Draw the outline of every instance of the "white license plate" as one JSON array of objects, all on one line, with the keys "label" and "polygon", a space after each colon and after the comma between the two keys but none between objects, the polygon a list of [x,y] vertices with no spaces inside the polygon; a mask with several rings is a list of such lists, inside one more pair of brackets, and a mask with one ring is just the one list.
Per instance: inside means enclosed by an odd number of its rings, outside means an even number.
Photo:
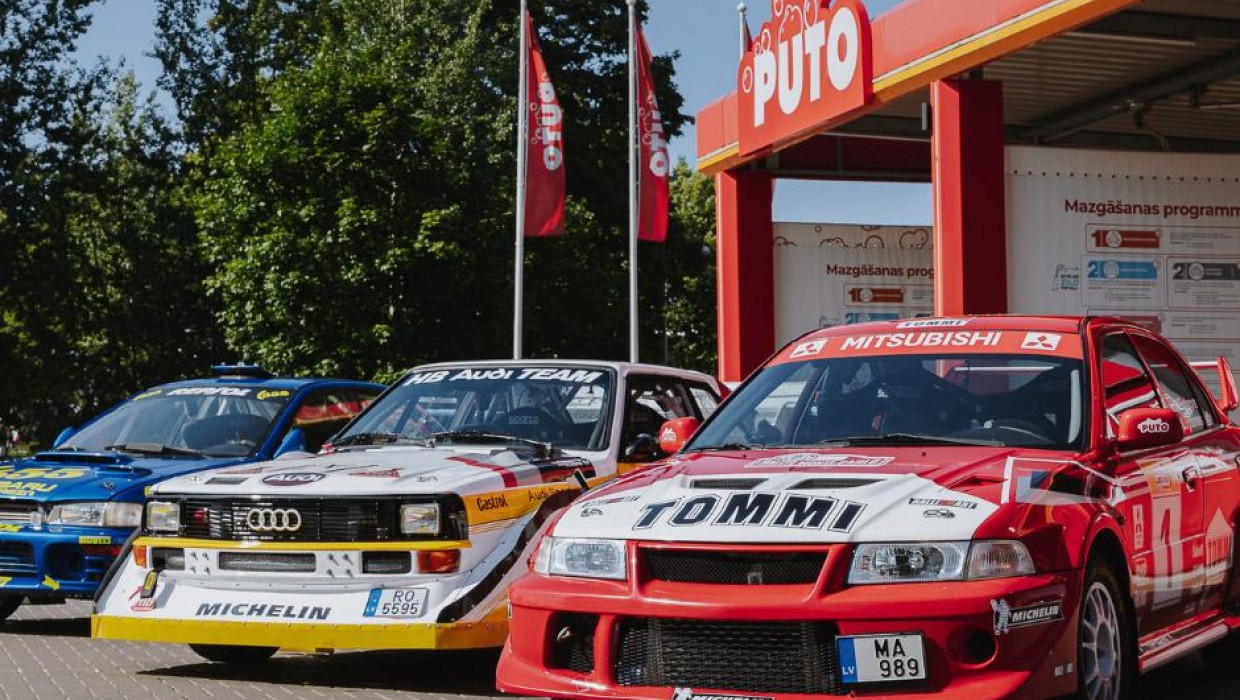
[{"label": "white license plate", "polygon": [[927,678],[923,637],[919,634],[841,636],[836,639],[843,683],[861,683],[892,682],[923,680]]},{"label": "white license plate", "polygon": [[428,595],[428,588],[414,588],[412,589],[375,589],[371,590],[364,612],[364,617],[418,618],[425,614]]}]

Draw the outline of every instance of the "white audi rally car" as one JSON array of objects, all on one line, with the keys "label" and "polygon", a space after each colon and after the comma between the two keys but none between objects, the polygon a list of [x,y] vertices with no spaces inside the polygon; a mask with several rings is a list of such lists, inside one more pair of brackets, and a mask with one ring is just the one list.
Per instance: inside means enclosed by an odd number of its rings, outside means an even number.
[{"label": "white audi rally car", "polygon": [[719,400],[719,385],[705,374],[649,365],[578,361],[503,361],[428,365],[413,369],[329,442],[323,452],[199,473],[163,482],[150,490],[143,526],[101,588],[91,626],[95,637],[185,643],[209,660],[259,662],[281,649],[308,651],[340,649],[499,647],[507,635],[507,588],[522,573],[539,529],[585,487],[662,457],[656,436],[663,421],[679,417],[706,418]]}]

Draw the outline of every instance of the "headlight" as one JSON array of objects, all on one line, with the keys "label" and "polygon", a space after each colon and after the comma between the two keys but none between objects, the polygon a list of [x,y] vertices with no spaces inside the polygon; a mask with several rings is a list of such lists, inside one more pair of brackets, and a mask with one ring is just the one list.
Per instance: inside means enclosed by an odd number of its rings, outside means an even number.
[{"label": "headlight", "polygon": [[985,541],[976,543],[960,542],[896,543],[863,544],[857,547],[849,577],[849,584],[864,584],[985,579],[1035,574],[1031,557],[1023,544],[1016,541]]},{"label": "headlight", "polygon": [[153,501],[146,505],[146,529],[155,532],[171,532],[176,533],[180,531],[180,505],[176,503]]},{"label": "headlight", "polygon": [[408,535],[438,535],[440,531],[440,512],[438,504],[407,504],[401,506],[400,515],[400,525],[402,533]]},{"label": "headlight", "polygon": [[105,502],[63,503],[52,507],[46,516],[46,524],[55,525],[109,527],[138,527],[141,523],[142,505],[133,503]]},{"label": "headlight", "polygon": [[625,540],[580,539],[547,537],[540,546],[535,561],[535,571],[544,574],[624,580],[627,575]]}]

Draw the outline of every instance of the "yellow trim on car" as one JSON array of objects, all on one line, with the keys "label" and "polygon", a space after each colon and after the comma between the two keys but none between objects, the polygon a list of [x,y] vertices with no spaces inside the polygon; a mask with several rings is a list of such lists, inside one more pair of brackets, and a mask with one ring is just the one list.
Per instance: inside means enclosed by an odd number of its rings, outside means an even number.
[{"label": "yellow trim on car", "polygon": [[134,541],[134,546],[199,549],[253,549],[273,551],[406,551],[463,549],[472,546],[468,540],[391,541],[375,542],[282,542],[209,540],[184,538],[144,536]]},{"label": "yellow trim on car", "polygon": [[172,643],[278,647],[285,650],[314,652],[341,649],[467,649],[501,647],[507,637],[508,626],[505,606],[501,605],[480,622],[347,624],[214,621],[124,617],[92,615],[91,634],[93,638]]}]

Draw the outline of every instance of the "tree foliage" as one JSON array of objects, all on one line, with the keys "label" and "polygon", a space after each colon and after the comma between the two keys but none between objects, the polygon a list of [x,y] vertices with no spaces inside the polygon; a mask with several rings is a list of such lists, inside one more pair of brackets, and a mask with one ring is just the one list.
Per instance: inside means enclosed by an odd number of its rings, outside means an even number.
[{"label": "tree foliage", "polygon": [[[88,27],[95,0],[8,0],[0,7],[0,177],[0,353],[11,373],[0,387],[0,421],[17,421],[43,438],[148,384],[201,374],[212,360],[247,359],[281,372],[387,377],[416,362],[508,356],[510,350],[518,23],[514,2],[418,0],[157,0],[156,56],[165,68],[159,82],[176,112],[167,116],[122,67],[102,63],[83,69],[74,59],[74,44]],[[626,5],[608,0],[532,0],[531,7],[564,112],[569,195],[566,236],[527,241],[525,355],[533,357],[625,358],[628,354]],[[642,359],[714,369],[713,192],[710,181],[681,165],[673,176],[671,229],[667,245],[641,244]],[[687,119],[674,84],[674,54],[655,58],[664,129],[675,136]]]}]

